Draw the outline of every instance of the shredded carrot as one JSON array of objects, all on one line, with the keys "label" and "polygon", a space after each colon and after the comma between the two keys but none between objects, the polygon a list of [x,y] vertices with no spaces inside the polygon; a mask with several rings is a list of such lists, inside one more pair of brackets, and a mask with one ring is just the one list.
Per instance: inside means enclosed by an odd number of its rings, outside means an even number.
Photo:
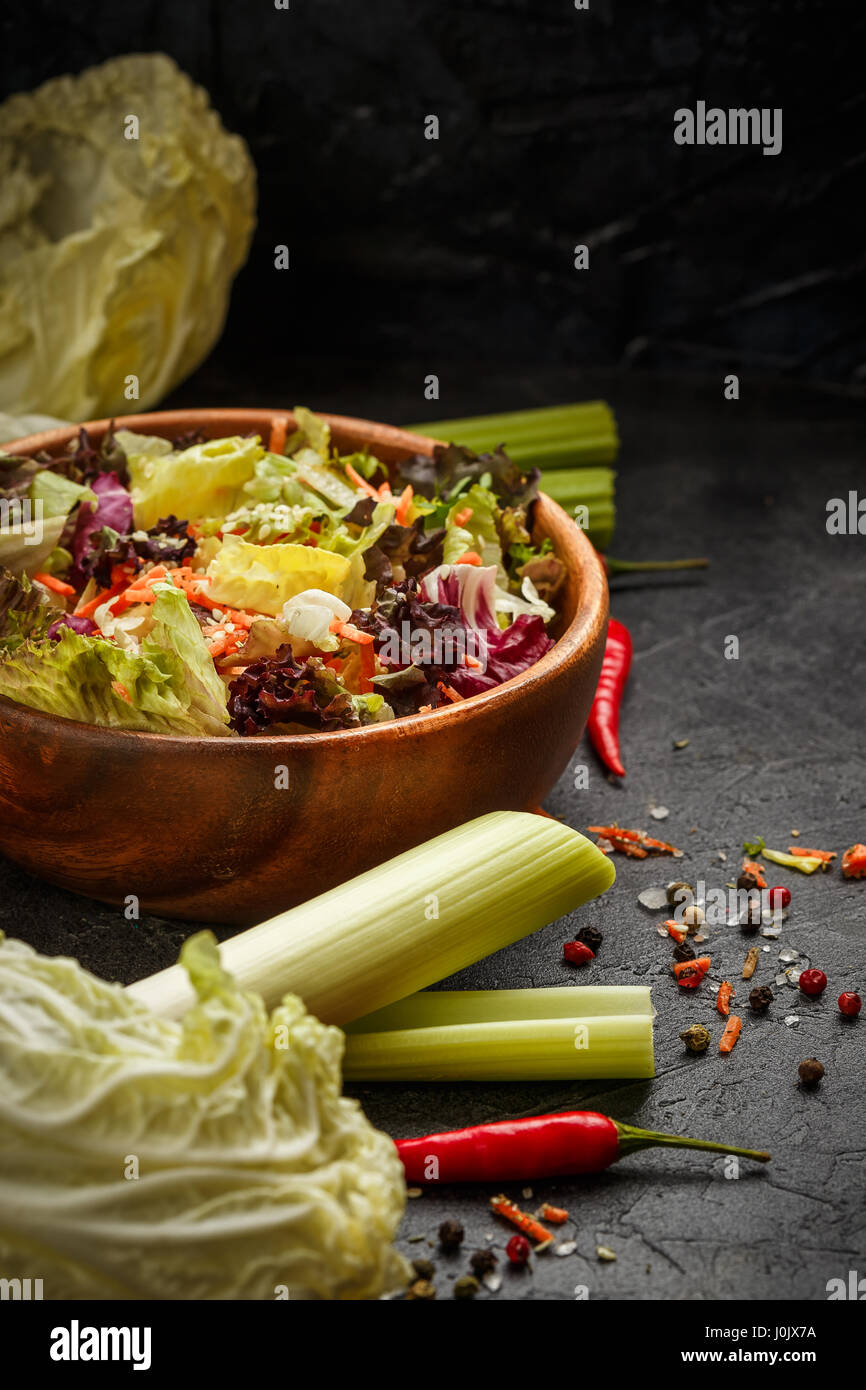
[{"label": "shredded carrot", "polygon": [[564,1224],[569,1218],[569,1212],[565,1209],[559,1208],[549,1203],[544,1203],[539,1211],[542,1218],[553,1224]]},{"label": "shredded carrot", "polygon": [[275,454],[282,454],[285,448],[288,426],[288,417],[284,415],[277,415],[272,418],[269,438],[268,451]]},{"label": "shredded carrot", "polygon": [[763,875],[764,873],[762,866],[755,861],[744,859],[742,867],[742,874],[750,874],[756,877],[756,881],[757,887],[762,889],[767,887],[766,880]]},{"label": "shredded carrot", "polygon": [[820,859],[823,862],[828,864],[838,856],[835,852],[827,852],[814,849],[808,849],[797,846],[788,846],[788,853],[798,857],[811,857]]},{"label": "shredded carrot", "polygon": [[364,646],[372,644],[374,640],[373,635],[362,631],[352,624],[335,618],[329,626],[329,631],[333,632],[352,642]]},{"label": "shredded carrot", "polygon": [[372,677],[376,674],[376,660],[373,644],[362,644],[360,648],[361,668],[360,680],[359,682],[361,693],[369,693],[373,691]]},{"label": "shredded carrot", "polygon": [[132,704],[132,698],[126,687],[118,680],[111,681],[111,687],[119,697],[128,703]]},{"label": "shredded carrot", "polygon": [[437,687],[450,701],[455,703],[461,701],[464,697],[459,694],[453,687],[441,681],[437,683]]},{"label": "shredded carrot", "polygon": [[38,572],[33,575],[33,579],[52,591],[63,596],[72,596],[76,592],[73,586],[61,580],[50,574],[43,572]]},{"label": "shredded carrot", "polygon": [[673,919],[667,919],[664,924],[670,936],[680,943],[684,941],[687,935],[687,927],[677,922]]},{"label": "shredded carrot", "polygon": [[404,489],[397,504],[395,518],[398,524],[405,526],[407,524],[408,514],[412,504],[414,493],[412,485],[407,485]]},{"label": "shredded carrot", "polygon": [[693,970],[698,970],[701,975],[705,975],[710,966],[711,962],[709,956],[704,956],[692,960],[681,962],[675,962],[672,967],[674,975],[678,980],[682,974],[688,974]]},{"label": "shredded carrot", "polygon": [[726,1024],[719,1045],[719,1051],[722,1053],[730,1053],[735,1045],[740,1034],[742,1026],[742,1020],[739,1016],[731,1015]]},{"label": "shredded carrot", "polygon": [[85,604],[79,606],[74,610],[75,616],[91,618],[98,607],[111,598],[121,593],[126,587],[126,582],[101,591]]},{"label": "shredded carrot", "polygon": [[463,527],[473,514],[473,509],[470,507],[466,507],[455,513],[454,522],[458,527]]},{"label": "shredded carrot", "polygon": [[717,994],[716,1001],[716,1007],[718,1012],[724,1016],[730,1015],[730,1001],[734,993],[733,986],[727,981],[723,981]]},{"label": "shredded carrot", "polygon": [[467,668],[481,670],[482,668],[482,662],[468,654],[464,654],[464,664]]},{"label": "shredded carrot", "polygon": [[503,1195],[490,1198],[490,1205],[495,1212],[513,1224],[524,1234],[534,1240],[543,1244],[549,1243],[553,1238],[550,1232],[533,1217],[520,1209],[517,1205]]},{"label": "shredded carrot", "polygon": [[467,564],[475,566],[482,566],[483,562],[480,556],[475,551],[467,551],[454,562],[457,564]]},{"label": "shredded carrot", "polygon": [[348,461],[345,465],[345,471],[351,482],[358,488],[371,497],[381,501],[378,491],[371,484],[358,473]]}]

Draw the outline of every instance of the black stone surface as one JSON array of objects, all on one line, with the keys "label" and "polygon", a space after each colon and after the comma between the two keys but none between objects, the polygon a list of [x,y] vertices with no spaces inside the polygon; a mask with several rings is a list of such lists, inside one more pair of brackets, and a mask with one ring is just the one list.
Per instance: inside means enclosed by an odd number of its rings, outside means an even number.
[{"label": "black stone surface", "polygon": [[[0,96],[129,52],[167,51],[209,93],[226,126],[248,141],[259,175],[258,226],[248,265],[239,277],[229,325],[242,374],[253,349],[296,367],[306,355],[354,351],[380,361],[429,356],[428,372],[454,360],[639,366],[665,370],[730,368],[813,377],[863,387],[866,371],[862,62],[866,14],[859,3],[830,7],[824,22],[806,0],[680,0],[641,5],[595,0],[582,12],[569,0],[297,0],[286,10],[225,0],[178,5],[176,0],[29,0],[0,14]],[[678,146],[673,139],[675,110],[710,105],[783,110],[782,153],[767,157],[755,146]],[[290,246],[291,272],[274,272],[274,247]],[[590,272],[575,271],[573,247],[590,247]],[[438,141],[423,138],[428,114],[440,122]]]},{"label": "black stone surface", "polygon": [[[540,1256],[524,1273],[505,1272],[498,1299],[572,1300],[583,1287],[592,1299],[825,1299],[828,1279],[866,1270],[864,1021],[845,1022],[834,1007],[840,990],[866,985],[866,883],[843,882],[839,870],[809,878],[780,869],[770,879],[790,885],[794,900],[781,937],[763,955],[753,983],[773,982],[779,949],[794,945],[829,975],[829,988],[818,1000],[782,985],[767,1015],[753,1017],[739,973],[749,940],[735,926],[711,928],[712,979],[731,978],[744,1025],[740,1043],[728,1058],[716,1050],[721,1027],[707,984],[692,995],[678,990],[667,971],[672,949],[654,930],[664,915],[637,906],[640,889],[682,876],[719,888],[736,875],[741,841],[758,835],[785,849],[798,828],[802,844],[841,850],[866,836],[866,739],[864,731],[866,536],[829,536],[825,525],[827,500],[862,486],[863,407],[832,395],[744,379],[740,402],[723,401],[720,379],[580,375],[565,370],[462,371],[442,409],[449,414],[604,395],[615,407],[623,433],[615,553],[632,559],[705,553],[713,563],[705,575],[613,581],[612,609],[634,632],[635,662],[621,722],[627,782],[612,786],[584,741],[574,759],[590,768],[588,790],[575,791],[570,768],[546,802],[549,811],[577,828],[608,820],[653,829],[686,851],[684,860],[633,862],[617,856],[618,881],[600,902],[462,973],[454,984],[486,988],[594,983],[652,985],[656,1011],[656,1079],[639,1083],[364,1086],[356,1090],[372,1120],[395,1136],[565,1108],[595,1108],[627,1123],[772,1150],[766,1169],[744,1163],[736,1179],[708,1155],[654,1150],[629,1158],[602,1177],[535,1183],[527,1208],[549,1198],[573,1214],[558,1238],[577,1241],[576,1254]],[[129,981],[171,962],[189,926],[148,919],[133,927],[112,910],[51,888],[6,863],[0,866],[0,927],[46,951],[70,953],[104,976]],[[276,367],[231,378],[217,359],[174,399],[199,404],[295,401],[399,421],[422,416],[423,362],[391,371],[312,361],[281,390]],[[511,1232],[487,1211],[487,1190],[448,1188],[410,1201],[401,1241],[408,1254],[434,1256],[441,1299],[474,1249],[492,1243],[500,1254]],[[577,974],[561,963],[561,944],[588,922],[603,930],[604,942],[592,967]],[[463,1255],[445,1256],[429,1247],[444,1216],[459,1216],[468,1231]],[[715,1041],[704,1057],[686,1053],[677,1034],[697,1019],[709,1024]],[[826,1079],[813,1093],[797,1087],[797,1064],[812,1054],[825,1063]],[[739,638],[739,660],[724,659],[729,636]],[[616,1251],[615,1264],[596,1260],[598,1244]],[[648,816],[652,803],[671,809],[661,823]]]}]

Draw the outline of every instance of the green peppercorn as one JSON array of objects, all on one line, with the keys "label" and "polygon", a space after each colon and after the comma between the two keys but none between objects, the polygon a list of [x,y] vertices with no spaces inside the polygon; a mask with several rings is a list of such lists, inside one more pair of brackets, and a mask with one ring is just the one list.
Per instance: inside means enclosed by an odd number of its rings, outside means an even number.
[{"label": "green peppercorn", "polygon": [[685,939],[677,944],[673,953],[674,960],[678,962],[683,962],[696,959],[696,953],[692,946]]},{"label": "green peppercorn", "polygon": [[432,1281],[435,1275],[435,1267],[432,1261],[425,1258],[419,1258],[412,1261],[412,1268],[417,1279],[428,1281]]},{"label": "green peppercorn", "polygon": [[436,1297],[436,1291],[432,1282],[420,1279],[414,1282],[410,1287],[406,1295],[407,1300],[434,1300]]},{"label": "green peppercorn", "polygon": [[453,1287],[453,1295],[455,1299],[469,1299],[474,1298],[480,1289],[479,1281],[471,1275],[464,1275],[456,1280]]},{"label": "green peppercorn", "polygon": [[439,1242],[444,1250],[453,1251],[457,1250],[463,1242],[464,1236],[464,1228],[458,1220],[449,1218],[442,1222],[438,1230]]},{"label": "green peppercorn", "polygon": [[815,1058],[807,1058],[799,1064],[798,1070],[798,1074],[803,1085],[809,1087],[817,1085],[824,1076],[824,1066]]},{"label": "green peppercorn", "polygon": [[473,1253],[470,1259],[470,1266],[474,1274],[480,1278],[494,1270],[497,1264],[497,1257],[491,1249],[479,1249]]},{"label": "green peppercorn", "polygon": [[585,926],[579,930],[574,939],[588,946],[594,953],[597,952],[603,941],[603,935],[600,930],[592,926]]},{"label": "green peppercorn", "polygon": [[688,1050],[695,1053],[702,1053],[706,1051],[711,1040],[711,1034],[705,1026],[695,1023],[679,1035],[684,1042]]},{"label": "green peppercorn", "polygon": [[752,988],[749,994],[749,1002],[752,1009],[757,1012],[762,1012],[766,1010],[773,1001],[774,997],[772,990],[768,985]]}]

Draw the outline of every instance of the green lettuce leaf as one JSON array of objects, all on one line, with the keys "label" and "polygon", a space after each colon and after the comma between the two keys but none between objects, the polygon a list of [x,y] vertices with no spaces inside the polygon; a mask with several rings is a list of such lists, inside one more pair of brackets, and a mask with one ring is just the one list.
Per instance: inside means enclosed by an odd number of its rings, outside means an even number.
[{"label": "green lettuce leaf", "polygon": [[[443,562],[454,564],[465,551],[473,551],[480,555],[483,565],[495,565],[501,583],[506,581],[496,520],[499,505],[492,492],[479,484],[475,484],[460,495],[459,499],[447,514]],[[458,527],[455,519],[456,515],[468,508],[472,509],[472,515]]]},{"label": "green lettuce leaf", "polygon": [[151,451],[127,453],[136,527],[147,530],[162,518],[175,515],[194,521],[204,517],[224,517],[243,502],[241,492],[243,485],[253,477],[256,464],[265,454],[257,437],[232,436],[195,445],[179,452],[155,454]]},{"label": "green lettuce leaf", "polygon": [[173,734],[229,735],[225,688],[214,667],[199,626],[183,593],[172,585],[156,585],[157,596],[153,606],[153,626],[137,651],[123,648],[100,638],[80,635],[65,627],[57,640],[27,640],[0,661],[0,693],[24,705],[83,722],[126,729]]},{"label": "green lettuce leaf", "polygon": [[340,598],[352,608],[367,605],[359,600],[370,602],[375,587],[363,582],[363,558],[360,554],[351,558],[318,548],[290,543],[261,546],[251,544],[234,535],[227,535],[207,570],[211,580],[208,590],[209,598],[235,608],[250,610],[274,617],[280,614],[287,601],[306,590],[319,589]]},{"label": "green lettuce leaf", "polygon": [[221,967],[216,942],[209,932],[191,937],[180,953],[198,999],[180,1022],[156,1016],[119,986],[94,977],[71,958],[45,956],[0,934],[0,1267],[5,1278],[40,1278],[51,1299],[318,1300],[374,1299],[406,1286],[409,1268],[392,1243],[406,1203],[403,1170],[392,1140],[370,1126],[357,1101],[340,1096],[344,1034],[310,1016],[299,998],[287,994],[270,1015],[257,994],[241,992]]}]

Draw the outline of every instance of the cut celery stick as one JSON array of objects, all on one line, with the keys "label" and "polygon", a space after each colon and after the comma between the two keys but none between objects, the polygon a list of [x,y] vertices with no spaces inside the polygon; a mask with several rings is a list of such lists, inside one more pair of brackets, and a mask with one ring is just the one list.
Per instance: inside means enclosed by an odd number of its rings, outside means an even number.
[{"label": "cut celery stick", "polygon": [[576,1020],[587,1017],[646,1015],[652,1012],[650,987],[641,986],[602,986],[580,985],[574,986],[502,990],[429,990],[416,994],[356,1020],[347,1026],[347,1032],[352,1034],[487,1023],[565,1018]]},{"label": "cut celery stick", "polygon": [[[410,995],[536,930],[606,890],[616,877],[613,865],[587,838],[557,821],[529,813],[495,812],[464,824],[222,944],[220,961],[244,989],[258,991],[270,1008],[289,991],[302,997],[308,1009],[326,1023],[344,1023]],[[129,993],[157,1013],[178,1018],[196,1001],[184,970],[175,966],[129,987]]]},{"label": "cut celery stick", "polygon": [[[618,440],[615,418],[606,402],[597,401],[453,419],[427,421],[407,426],[413,432],[455,442],[478,452],[486,452],[503,443],[509,453],[520,444],[535,443],[541,446],[548,441],[570,439],[585,458],[586,463],[610,461],[617,456]],[[583,440],[592,440],[592,446],[583,447]]]},{"label": "cut celery stick", "polygon": [[651,1013],[618,1016],[508,1020],[486,1023],[347,1034],[343,1071],[345,1079],[356,1081],[499,1081],[578,1079],[645,1078],[655,1075]]}]

